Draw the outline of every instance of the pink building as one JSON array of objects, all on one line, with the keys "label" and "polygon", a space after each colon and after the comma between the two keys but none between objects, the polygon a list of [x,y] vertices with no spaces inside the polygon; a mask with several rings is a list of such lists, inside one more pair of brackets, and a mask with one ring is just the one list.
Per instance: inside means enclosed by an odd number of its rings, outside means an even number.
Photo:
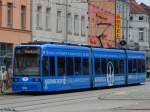
[{"label": "pink building", "polygon": [[30,19],[30,0],[0,0],[0,67],[6,65],[6,61],[8,65],[10,65],[12,57],[13,49],[14,45],[16,44],[28,42],[31,40],[31,36]]},{"label": "pink building", "polygon": [[[114,48],[115,46],[115,1],[113,0],[89,0],[88,12],[89,16],[89,35],[88,44],[94,46],[100,46],[106,48]],[[99,35],[100,40],[97,38]]]}]

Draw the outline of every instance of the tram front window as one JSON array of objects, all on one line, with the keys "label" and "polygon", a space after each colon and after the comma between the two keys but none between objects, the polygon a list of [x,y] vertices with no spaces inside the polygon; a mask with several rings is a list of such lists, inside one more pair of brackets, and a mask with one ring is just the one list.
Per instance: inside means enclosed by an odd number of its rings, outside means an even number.
[{"label": "tram front window", "polygon": [[29,75],[32,76],[30,75],[35,76],[39,76],[40,72],[39,74],[40,68],[40,50],[36,48],[18,48],[20,49],[16,49],[15,56],[15,60],[14,64],[15,70],[14,68],[15,75],[20,76],[18,75],[29,76]]}]

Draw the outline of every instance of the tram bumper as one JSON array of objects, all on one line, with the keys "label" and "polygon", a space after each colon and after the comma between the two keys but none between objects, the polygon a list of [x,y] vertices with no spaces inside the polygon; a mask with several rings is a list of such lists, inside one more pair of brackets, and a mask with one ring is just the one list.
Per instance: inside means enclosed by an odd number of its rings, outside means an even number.
[{"label": "tram bumper", "polygon": [[40,82],[22,82],[24,83],[20,82],[16,82],[12,84],[12,91],[15,92],[41,92],[42,91],[42,87]]}]

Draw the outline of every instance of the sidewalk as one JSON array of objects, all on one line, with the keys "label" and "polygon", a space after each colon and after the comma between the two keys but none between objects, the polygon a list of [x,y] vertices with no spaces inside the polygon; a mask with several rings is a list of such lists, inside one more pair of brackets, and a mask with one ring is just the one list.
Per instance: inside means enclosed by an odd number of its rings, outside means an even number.
[{"label": "sidewalk", "polygon": [[147,78],[146,81],[150,81],[150,78]]},{"label": "sidewalk", "polygon": [[[11,88],[10,88],[6,90],[4,95],[7,95],[12,94],[13,93]],[[0,91],[0,95],[3,95],[1,92]]]}]

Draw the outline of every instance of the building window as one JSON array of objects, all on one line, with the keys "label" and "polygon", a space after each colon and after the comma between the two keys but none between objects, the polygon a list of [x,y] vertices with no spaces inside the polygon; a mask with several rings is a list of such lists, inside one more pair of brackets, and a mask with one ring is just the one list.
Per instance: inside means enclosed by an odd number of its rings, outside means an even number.
[{"label": "building window", "polygon": [[81,35],[84,36],[85,36],[86,30],[85,17],[86,16],[81,16]]},{"label": "building window", "polygon": [[140,41],[144,41],[144,28],[139,28],[139,39]]},{"label": "building window", "polygon": [[11,44],[4,43],[0,43],[0,56],[12,56],[13,52],[13,45]]},{"label": "building window", "polygon": [[57,33],[62,33],[62,11],[57,11]]},{"label": "building window", "polygon": [[8,3],[7,6],[7,23],[8,27],[12,27],[13,23],[13,4],[12,3]]},{"label": "building window", "polygon": [[26,25],[26,6],[21,6],[21,28],[24,29],[25,29]]},{"label": "building window", "polygon": [[69,13],[67,14],[68,24],[67,23],[68,27],[66,28],[68,28],[67,32],[69,33],[67,34],[72,34],[72,18],[71,13]]},{"label": "building window", "polygon": [[141,21],[145,18],[143,16],[139,16],[139,20]]},{"label": "building window", "polygon": [[41,30],[42,26],[42,8],[43,7],[39,6],[37,8],[37,28],[39,29],[40,28]]},{"label": "building window", "polygon": [[132,21],[133,20],[133,16],[130,16],[130,20]]},{"label": "building window", "polygon": [[46,30],[50,30],[51,28],[50,29],[51,23],[51,9],[50,8],[46,8]]},{"label": "building window", "polygon": [[74,33],[75,35],[79,35],[79,16],[78,15],[74,15]]},{"label": "building window", "polygon": [[2,2],[0,0],[0,27],[2,24]]}]

